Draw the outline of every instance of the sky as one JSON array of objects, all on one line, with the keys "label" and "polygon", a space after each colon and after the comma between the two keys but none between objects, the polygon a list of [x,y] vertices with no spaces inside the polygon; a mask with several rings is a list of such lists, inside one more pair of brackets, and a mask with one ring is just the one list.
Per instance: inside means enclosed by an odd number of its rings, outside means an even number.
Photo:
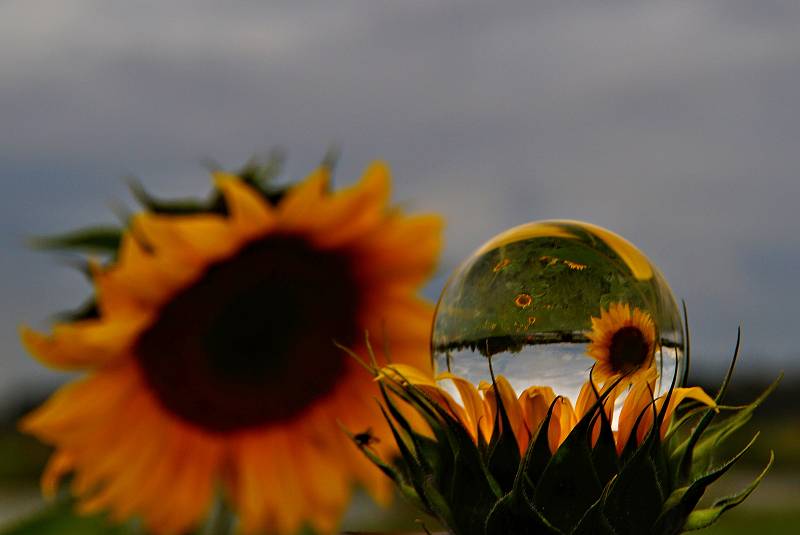
[{"label": "sky", "polygon": [[26,356],[17,339],[20,322],[42,327],[51,313],[78,304],[90,289],[60,259],[26,248],[25,237],[115,220],[112,208],[131,203],[123,179],[134,174],[154,192],[166,195],[204,195],[210,183],[203,162],[210,157],[230,169],[276,146],[287,151],[286,178],[301,179],[333,144],[342,149],[336,182],[351,183],[371,160],[381,157],[393,166],[395,198],[411,211],[443,212],[447,220],[447,243],[439,270],[425,293],[435,300],[449,272],[480,244],[503,229],[535,219],[564,218],[587,220],[620,233],[642,249],[664,273],[676,296],[687,301],[693,335],[694,366],[720,368],[729,357],[740,322],[744,327],[744,368],[772,376],[780,369],[800,373],[796,311],[800,296],[800,105],[800,4],[794,0],[509,1],[479,2],[437,0],[233,1],[3,0],[0,4],[0,188],[0,395],[22,391],[39,381],[59,380]]}]

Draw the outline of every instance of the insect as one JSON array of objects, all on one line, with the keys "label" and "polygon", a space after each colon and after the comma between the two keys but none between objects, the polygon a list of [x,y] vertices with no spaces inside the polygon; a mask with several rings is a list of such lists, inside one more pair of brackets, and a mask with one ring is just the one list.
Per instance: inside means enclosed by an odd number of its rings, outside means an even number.
[{"label": "insect", "polygon": [[362,432],[354,435],[354,440],[359,447],[365,447],[380,442],[380,440],[372,434],[372,429],[371,427]]}]

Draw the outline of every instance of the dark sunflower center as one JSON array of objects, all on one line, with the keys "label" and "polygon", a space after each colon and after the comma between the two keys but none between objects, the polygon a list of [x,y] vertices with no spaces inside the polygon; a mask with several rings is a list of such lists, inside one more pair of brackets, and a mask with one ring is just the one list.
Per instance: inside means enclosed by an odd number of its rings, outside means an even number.
[{"label": "dark sunflower center", "polygon": [[633,371],[645,363],[648,356],[649,349],[649,345],[641,330],[636,327],[630,326],[625,326],[616,331],[612,337],[609,349],[610,362],[615,371],[626,373]]},{"label": "dark sunflower center", "polygon": [[225,432],[290,419],[329,392],[344,372],[346,355],[332,344],[333,339],[350,346],[362,335],[359,319],[361,292],[354,275],[350,257],[343,251],[321,251],[300,237],[290,236],[270,236],[245,247],[230,259],[211,265],[197,281],[174,296],[155,316],[154,323],[139,336],[134,351],[147,382],[165,408],[181,418],[211,431]]}]

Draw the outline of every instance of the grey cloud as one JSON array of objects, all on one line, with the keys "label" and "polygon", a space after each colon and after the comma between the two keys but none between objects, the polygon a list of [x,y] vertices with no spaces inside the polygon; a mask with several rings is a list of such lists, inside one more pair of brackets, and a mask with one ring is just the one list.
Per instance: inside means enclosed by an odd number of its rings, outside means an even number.
[{"label": "grey cloud", "polygon": [[0,158],[3,186],[12,192],[0,200],[6,261],[0,271],[9,303],[3,310],[0,344],[9,349],[8,370],[22,369],[24,359],[13,328],[17,318],[33,321],[61,305],[74,302],[83,290],[40,257],[22,251],[17,237],[108,218],[106,201],[124,195],[118,176],[134,172],[156,191],[178,194],[202,191],[207,183],[197,159],[208,155],[235,166],[254,152],[277,144],[289,149],[289,175],[298,176],[310,169],[332,141],[344,147],[341,181],[351,181],[368,160],[382,156],[394,164],[397,197],[418,209],[443,211],[449,219],[447,251],[441,273],[427,291],[433,296],[454,264],[493,233],[531,219],[562,217],[587,219],[620,232],[642,248],[661,266],[679,296],[688,297],[698,350],[715,357],[726,353],[739,320],[750,326],[748,348],[786,357],[796,355],[790,314],[798,297],[791,270],[797,263],[800,110],[794,103],[800,89],[799,10],[793,2],[666,1],[585,3],[568,1],[458,2],[115,2],[82,0],[61,3],[29,0],[0,3]]}]

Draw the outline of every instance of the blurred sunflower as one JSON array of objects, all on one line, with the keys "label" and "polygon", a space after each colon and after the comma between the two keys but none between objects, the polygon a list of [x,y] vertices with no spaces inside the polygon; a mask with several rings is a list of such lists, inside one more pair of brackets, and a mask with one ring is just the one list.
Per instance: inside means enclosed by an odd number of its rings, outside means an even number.
[{"label": "blurred sunflower", "polygon": [[592,329],[587,335],[591,343],[587,346],[586,354],[597,361],[594,367],[593,376],[596,381],[602,382],[625,374],[627,380],[620,386],[625,387],[630,383],[635,383],[644,379],[653,364],[656,341],[656,331],[654,323],[649,314],[636,307],[631,308],[627,303],[612,303],[608,308],[601,310],[600,317],[591,317]]},{"label": "blurred sunflower", "polygon": [[[381,503],[390,497],[390,483],[347,439],[336,420],[351,429],[371,429],[380,437],[387,427],[372,399],[378,395],[377,385],[332,340],[360,352],[369,331],[390,347],[392,360],[430,371],[428,350],[433,307],[415,294],[431,272],[441,247],[441,220],[435,216],[408,216],[387,205],[390,185],[388,167],[375,162],[356,186],[337,192],[328,191],[329,172],[325,166],[274,200],[234,175],[214,173],[223,209],[178,215],[145,212],[135,216],[123,234],[114,263],[91,267],[97,303],[97,316],[56,325],[50,335],[23,328],[22,337],[29,350],[50,367],[87,372],[85,377],[64,387],[22,422],[22,428],[57,448],[43,476],[43,491],[52,495],[63,475],[74,472],[71,489],[84,513],[106,509],[114,520],[140,514],[148,528],[157,533],[181,533],[199,523],[207,514],[218,484],[237,511],[242,531],[296,532],[306,523],[322,534],[334,531],[355,483],[361,484]],[[391,455],[391,440],[381,440],[374,448]]]}]

